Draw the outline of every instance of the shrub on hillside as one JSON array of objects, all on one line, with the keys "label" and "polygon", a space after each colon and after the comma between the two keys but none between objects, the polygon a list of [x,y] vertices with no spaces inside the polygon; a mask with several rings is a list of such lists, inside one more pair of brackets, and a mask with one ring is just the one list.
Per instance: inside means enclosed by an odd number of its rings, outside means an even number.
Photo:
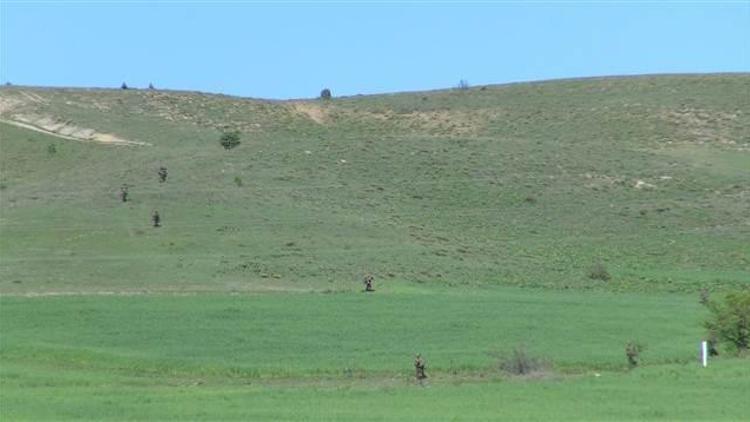
[{"label": "shrub on hillside", "polygon": [[121,86],[121,89],[126,90],[128,89],[128,87],[126,83],[124,81]]},{"label": "shrub on hillside", "polygon": [[723,303],[711,300],[706,305],[711,313],[709,317],[703,324],[708,331],[708,337],[716,339],[721,342],[725,342],[729,344],[739,352],[743,353],[747,352],[750,347],[750,290],[744,290],[727,294],[724,299]]},{"label": "shrub on hillside", "polygon": [[220,143],[227,151],[239,145],[240,143],[240,135],[238,131],[227,132],[223,133],[220,139]]},{"label": "shrub on hillside", "polygon": [[331,99],[332,95],[330,89],[326,88],[321,91],[320,96],[321,99],[327,100]]},{"label": "shrub on hillside", "polygon": [[500,359],[499,364],[500,369],[509,374],[514,375],[527,375],[543,371],[547,369],[549,365],[545,360],[531,356],[522,345],[515,348],[510,355]]},{"label": "shrub on hillside", "polygon": [[600,262],[598,262],[590,269],[589,274],[589,278],[595,280],[607,281],[611,279],[611,276],[604,265]]}]

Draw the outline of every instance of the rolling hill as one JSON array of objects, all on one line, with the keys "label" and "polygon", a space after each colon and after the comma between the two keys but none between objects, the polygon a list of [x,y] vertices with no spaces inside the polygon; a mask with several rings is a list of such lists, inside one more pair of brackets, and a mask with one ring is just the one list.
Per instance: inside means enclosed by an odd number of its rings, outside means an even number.
[{"label": "rolling hill", "polygon": [[[696,351],[708,312],[698,298],[750,286],[750,74],[723,74],[581,79],[322,100],[270,101],[191,92],[125,89],[0,88],[0,410],[3,420],[689,420],[742,420],[749,413],[750,365],[722,342],[707,369],[697,365]],[[415,383],[412,362],[417,352],[426,358],[428,381]],[[630,342],[642,345],[637,368],[627,368],[624,349]],[[218,143],[222,134],[239,131],[241,144],[227,151]],[[514,358],[534,365],[533,372],[519,375],[505,369]],[[362,277],[374,274],[376,293],[362,293]],[[158,209],[163,226],[152,227],[151,214]],[[166,182],[159,181],[159,168],[168,168]],[[119,197],[122,186],[128,187],[128,202]]]},{"label": "rolling hill", "polygon": [[[378,282],[456,285],[508,285],[625,290],[686,290],[746,285],[750,276],[750,76],[743,74],[582,79],[479,87],[429,92],[337,98],[332,100],[268,101],[189,92],[138,90],[3,87],[0,91],[2,196],[0,292],[325,290],[334,291],[358,289],[362,275],[372,271]],[[217,141],[223,131],[240,130],[241,146],[225,151]],[[613,276],[607,282],[587,277],[597,262]],[[159,210],[165,223],[159,230],[150,227],[151,210]],[[122,204],[117,194],[124,183],[129,186],[131,201]],[[156,170],[163,165],[170,171],[167,183],[159,183]]]}]

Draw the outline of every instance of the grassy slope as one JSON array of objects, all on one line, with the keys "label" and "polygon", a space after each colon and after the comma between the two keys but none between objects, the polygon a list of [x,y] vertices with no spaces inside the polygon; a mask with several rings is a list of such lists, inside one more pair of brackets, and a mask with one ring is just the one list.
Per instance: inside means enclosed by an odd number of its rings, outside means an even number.
[{"label": "grassy slope", "polygon": [[[747,285],[750,278],[750,75],[717,75],[564,81],[453,91],[335,99],[330,102],[267,102],[188,93],[1,88],[0,99],[25,97],[20,91],[40,96],[45,103],[25,102],[10,113],[56,117],[128,139],[150,142],[153,147],[119,147],[79,143],[0,124],[0,360],[1,415],[13,419],[227,419],[416,419],[491,418],[501,413],[513,419],[740,419],[748,411],[740,397],[749,387],[746,361],[725,359],[703,372],[692,366],[702,316],[694,291],[703,286],[718,290]],[[554,363],[551,379],[511,381],[497,374],[495,357],[520,343]],[[409,385],[410,356],[418,350],[427,355],[432,384],[425,391]],[[643,369],[623,374],[623,345],[632,338],[647,344]],[[216,143],[220,132],[228,127],[243,130],[242,145],[227,153]],[[135,296],[13,297],[57,292],[132,292]],[[364,271],[376,273],[376,295],[354,294]],[[589,267],[602,260],[614,277],[607,283],[586,278]],[[132,202],[120,204],[116,193],[123,182],[131,185]],[[153,208],[163,214],[165,227],[155,230],[148,226]],[[169,167],[169,182],[160,185],[155,172],[161,164]],[[150,295],[157,292],[206,291],[199,296]],[[277,290],[273,295],[226,294]],[[635,189],[638,179],[656,187]],[[607,371],[602,378],[591,378],[592,370]],[[554,289],[513,289],[508,285]]]},{"label": "grassy slope", "polygon": [[[34,91],[49,104],[27,104],[24,113],[49,114],[123,137],[154,143],[150,148],[93,146],[64,141],[2,125],[2,223],[0,291],[175,289],[237,290],[266,288],[349,289],[369,270],[380,280],[458,284],[502,284],[580,287],[599,285],[585,278],[591,264],[603,260],[614,277],[609,288],[632,290],[694,290],[703,285],[738,285],[750,279],[748,208],[750,108],[748,75],[585,80],[491,87],[487,89],[339,99],[330,103],[302,102],[323,124],[316,123],[289,103],[253,101],[214,96],[140,91]],[[218,147],[217,137],[223,126],[245,129],[242,145],[229,153]],[[116,193],[122,183],[131,183],[132,203],[119,204]],[[157,232],[149,228],[149,214],[159,208],[166,226]],[[158,184],[155,170],[163,164],[171,170],[168,183]],[[2,96],[16,96],[21,88],[3,88]],[[638,180],[657,186],[653,189],[634,189]],[[46,147],[54,142],[59,153],[49,156]]]}]

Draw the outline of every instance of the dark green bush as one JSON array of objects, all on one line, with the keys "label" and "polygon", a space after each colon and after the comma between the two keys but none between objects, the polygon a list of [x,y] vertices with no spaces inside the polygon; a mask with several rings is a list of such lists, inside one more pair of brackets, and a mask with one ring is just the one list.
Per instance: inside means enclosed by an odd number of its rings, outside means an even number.
[{"label": "dark green bush", "polygon": [[706,305],[711,313],[709,317],[704,323],[705,328],[708,329],[708,338],[715,338],[720,342],[727,343],[737,351],[741,353],[747,352],[750,345],[750,290],[744,290],[727,294],[724,299],[723,303],[711,300]]},{"label": "dark green bush", "polygon": [[220,144],[227,150],[229,150],[239,145],[240,143],[240,133],[237,131],[233,131],[231,132],[226,132],[221,136],[220,140]]}]

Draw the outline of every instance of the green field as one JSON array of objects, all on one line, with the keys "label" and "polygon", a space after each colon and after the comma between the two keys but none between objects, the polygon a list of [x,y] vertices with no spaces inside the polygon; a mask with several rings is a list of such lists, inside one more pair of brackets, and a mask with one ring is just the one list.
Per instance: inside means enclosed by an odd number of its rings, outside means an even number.
[{"label": "green field", "polygon": [[[742,420],[749,414],[750,364],[726,351],[706,369],[697,366],[697,349],[707,311],[698,304],[698,290],[707,288],[714,296],[750,285],[750,74],[606,78],[478,87],[470,89],[301,101],[269,101],[172,91],[0,88],[0,415],[5,420],[109,419],[402,420],[646,420]],[[502,372],[500,362],[519,346],[548,363],[535,375],[518,377]],[[64,139],[54,133],[81,135],[82,128],[149,145],[129,146]],[[631,339],[645,345],[640,368],[628,370],[623,348]],[[429,380],[423,387],[413,382],[413,354],[425,355]],[[241,131],[241,145],[227,152],[217,141],[225,130]],[[361,278],[374,273],[376,293],[362,294]],[[588,273],[599,263],[612,275],[609,280],[591,279]],[[163,228],[151,228],[150,215],[155,208],[163,216]],[[121,185],[129,185],[130,201],[124,204],[117,196]],[[162,164],[170,171],[166,183],[159,183],[156,172]],[[48,131],[43,133],[18,126],[19,121]]]}]

